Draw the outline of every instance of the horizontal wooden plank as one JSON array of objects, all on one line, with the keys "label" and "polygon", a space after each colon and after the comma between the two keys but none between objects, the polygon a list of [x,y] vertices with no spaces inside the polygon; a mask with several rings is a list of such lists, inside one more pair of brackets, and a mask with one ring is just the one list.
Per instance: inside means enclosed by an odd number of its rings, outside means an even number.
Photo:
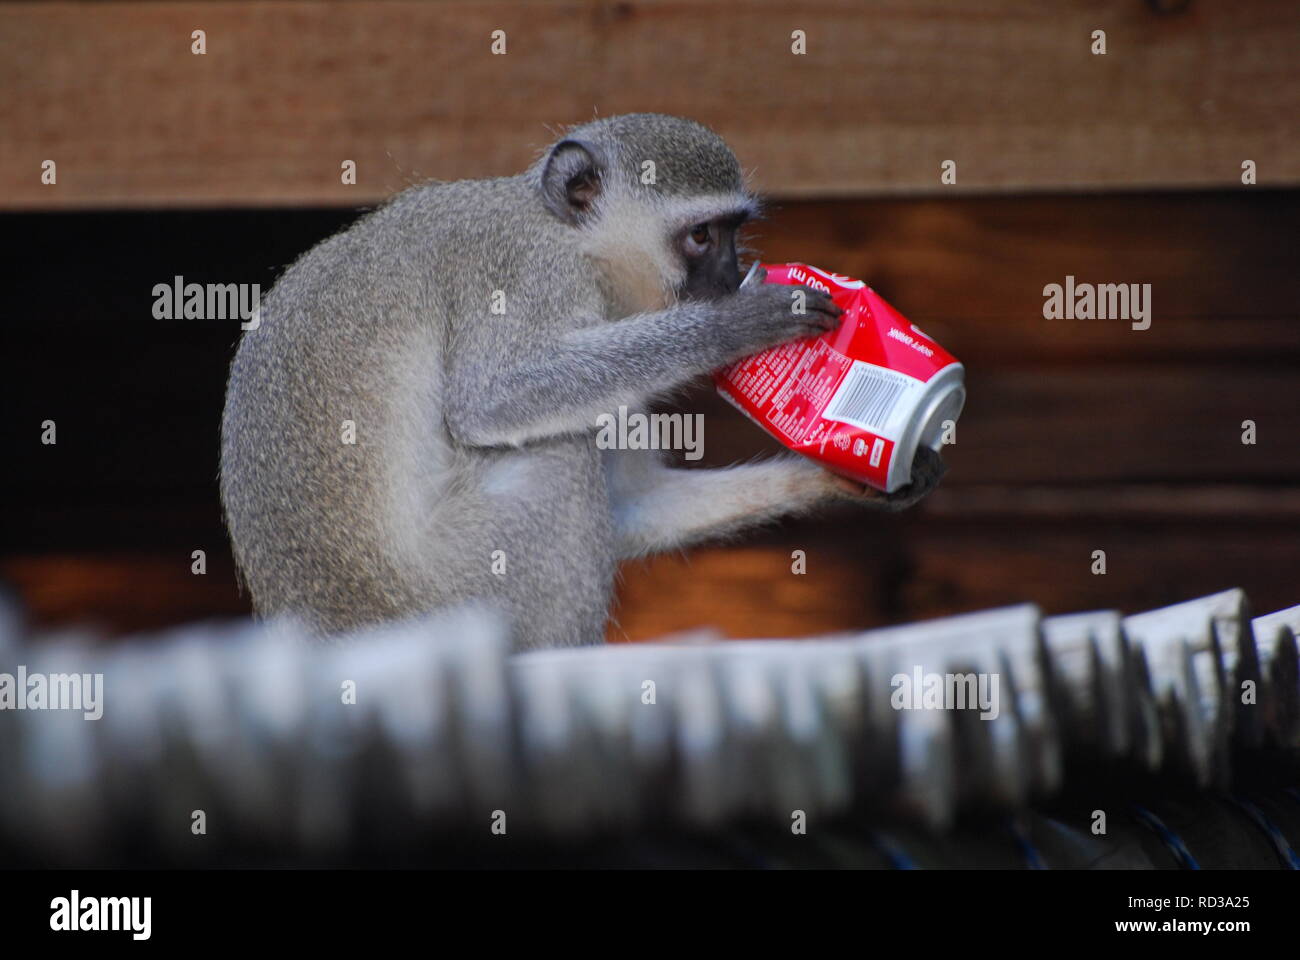
[{"label": "horizontal wooden plank", "polygon": [[[839,543],[793,536],[782,546],[703,547],[687,553],[659,556],[624,565],[607,638],[611,642],[648,640],[699,627],[712,627],[728,637],[799,637],[841,630],[879,621],[891,582],[884,576],[888,553],[878,531],[875,542]],[[796,573],[795,550],[802,550],[805,574]]]},{"label": "horizontal wooden plank", "polygon": [[[699,548],[684,557],[655,557],[625,571],[611,640],[645,640],[707,624],[728,637],[796,637],[855,630],[1027,602],[1037,603],[1048,614],[1105,608],[1139,612],[1235,586],[1243,587],[1259,612],[1294,605],[1300,593],[1295,576],[1299,525],[1294,521],[1265,530],[1256,525],[1238,526],[1232,522],[1170,524],[1131,518],[1086,521],[1003,518],[993,524],[949,517],[908,520],[886,537],[893,525],[883,520],[844,524],[835,532],[794,528],[764,546]],[[792,573],[790,554],[797,548],[808,552],[807,574]],[[1106,574],[1093,574],[1093,551],[1106,551]]]},{"label": "horizontal wooden plank", "polygon": [[[1234,587],[1243,588],[1258,613],[1293,606],[1300,597],[1296,576],[1296,544],[1300,531],[1295,524],[1278,525],[1265,534],[1255,527],[1238,528],[1231,523],[1147,526],[1130,520],[1090,524],[1087,529],[1040,527],[1023,523],[993,524],[929,524],[913,528],[907,544],[908,575],[901,585],[896,615],[907,620],[1027,601],[1037,602],[1048,614],[1113,607],[1130,614]],[[1093,574],[1093,552],[1105,551],[1106,574]]]},{"label": "horizontal wooden plank", "polygon": [[[919,508],[899,517],[842,507],[818,518],[786,521],[735,544],[706,546],[624,564],[608,639],[641,641],[700,627],[711,627],[728,637],[795,637],[846,631],[1021,602],[1036,602],[1050,614],[1108,606],[1132,613],[1235,585],[1244,587],[1260,612],[1293,605],[1300,596],[1295,577],[1296,543],[1300,541],[1300,503],[1294,490],[1243,486],[1182,488],[1114,487],[942,488]],[[35,623],[47,626],[93,621],[114,633],[150,629],[198,619],[247,613],[249,600],[237,591],[229,552],[218,530],[209,540],[195,539],[167,550],[126,551],[127,537],[106,552],[10,552],[0,559],[0,577],[21,595]],[[208,574],[191,574],[191,550],[207,550]],[[1105,550],[1107,570],[1103,576],[1092,572],[1094,550]]]},{"label": "horizontal wooden plank", "polygon": [[[1300,190],[1171,194],[797,201],[776,203],[754,228],[750,245],[768,261],[802,260],[866,280],[972,368],[1105,360],[1160,363],[1182,361],[1300,363],[1300,250],[1293,240],[1300,228]],[[76,326],[78,340],[102,350],[123,339],[209,350],[237,339],[233,323],[156,321],[150,314],[153,284],[181,275],[190,281],[262,283],[264,291],[287,263],[355,218],[351,211],[246,211],[0,215],[0,231],[15,275],[31,278],[31,288],[14,288],[9,301],[46,286],[62,290],[58,300],[41,299],[42,324],[12,325],[8,337],[35,346]],[[1045,320],[1043,286],[1063,283],[1068,275],[1082,282],[1151,284],[1151,328],[1135,332],[1126,320]]]},{"label": "horizontal wooden plank", "polygon": [[233,562],[224,544],[218,543],[206,553],[207,572],[201,576],[192,572],[191,550],[176,550],[169,553],[143,553],[135,552],[19,554],[0,557],[0,577],[16,590],[29,621],[38,628],[86,626],[113,634],[155,630],[203,619],[245,616],[250,610],[247,597],[238,593]]},{"label": "horizontal wooden plank", "polygon": [[[1293,239],[1300,230],[1300,191],[1222,192],[1212,193],[945,199],[925,198],[778,203],[755,229],[754,246],[770,261],[800,260],[863,279],[972,368],[1104,360],[1151,363],[1193,359],[1217,362],[1300,362],[1300,251]],[[1044,286],[1065,284],[1069,275],[1080,283],[1150,284],[1151,327],[1136,332],[1128,320],[1044,319]]]},{"label": "horizontal wooden plank", "polygon": [[1048,486],[1036,485],[942,485],[924,501],[924,516],[935,519],[1015,521],[1022,522],[1038,520],[1109,521],[1134,520],[1149,523],[1231,524],[1247,531],[1284,524],[1300,525],[1300,490],[1292,486],[1231,485],[1181,486],[1155,482],[1139,485]]},{"label": "horizontal wooden plank", "polygon": [[[1300,75],[1292,68],[1300,7],[1265,0],[1194,4],[1166,16],[1135,0],[994,0],[976,5],[926,0],[718,3],[701,0],[556,0],[552,2],[249,2],[0,3],[0,204],[9,209],[182,205],[365,204],[392,193],[413,179],[501,175],[521,168],[559,125],[636,109],[684,113],[710,124],[730,139],[761,188],[780,196],[840,196],[866,193],[1239,185],[1243,160],[1255,161],[1262,184],[1300,183],[1300,148],[1290,130],[1300,99]],[[339,183],[343,160],[358,162],[357,186]],[[506,30],[508,54],[490,54],[491,33]],[[45,160],[58,163],[57,185],[39,182]],[[189,52],[194,29],[207,33],[207,54]],[[941,163],[956,162],[956,185],[940,185]],[[1106,30],[1107,54],[1091,54],[1092,32]],[[791,53],[793,30],[806,32],[807,55]]]},{"label": "horizontal wooden plank", "polygon": [[[1300,368],[1182,365],[1146,366],[1114,364],[1072,368],[967,370],[968,401],[956,429],[957,442],[942,451],[950,470],[946,484],[1018,483],[1023,484],[1153,481],[1208,482],[1279,482],[1300,477],[1300,447],[1293,435],[1300,408]],[[706,385],[692,390],[670,409],[704,416],[702,467],[723,465],[784,449]],[[1243,445],[1241,424],[1248,419],[1256,423],[1256,443]]]}]

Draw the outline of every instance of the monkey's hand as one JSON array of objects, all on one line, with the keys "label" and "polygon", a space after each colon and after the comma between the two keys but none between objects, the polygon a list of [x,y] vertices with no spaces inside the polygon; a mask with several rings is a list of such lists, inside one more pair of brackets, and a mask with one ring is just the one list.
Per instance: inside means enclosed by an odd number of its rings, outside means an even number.
[{"label": "monkey's hand", "polygon": [[832,473],[830,477],[839,497],[859,502],[869,502],[891,512],[899,512],[914,505],[926,496],[937,486],[947,470],[938,453],[929,447],[921,446],[917,451],[913,462],[911,483],[891,494],[886,494],[847,478]]},{"label": "monkey's hand", "polygon": [[817,336],[837,328],[843,312],[828,294],[809,287],[751,283],[721,300],[717,304],[728,341],[734,344],[737,358],[789,341]]}]

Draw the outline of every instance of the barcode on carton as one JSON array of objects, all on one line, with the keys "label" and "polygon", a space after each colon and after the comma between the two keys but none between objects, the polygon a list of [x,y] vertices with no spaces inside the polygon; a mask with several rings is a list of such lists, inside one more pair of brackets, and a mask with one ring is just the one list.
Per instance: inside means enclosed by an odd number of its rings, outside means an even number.
[{"label": "barcode on carton", "polygon": [[844,422],[895,441],[905,424],[917,391],[923,388],[923,381],[879,366],[858,361],[851,368],[831,399],[822,415],[825,419]]}]

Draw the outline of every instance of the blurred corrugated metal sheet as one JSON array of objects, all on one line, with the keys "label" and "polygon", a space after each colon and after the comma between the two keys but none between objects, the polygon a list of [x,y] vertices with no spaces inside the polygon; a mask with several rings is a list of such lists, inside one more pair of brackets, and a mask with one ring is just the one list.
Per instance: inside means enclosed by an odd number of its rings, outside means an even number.
[{"label": "blurred corrugated metal sheet", "polygon": [[[1243,829],[1286,865],[1300,804],[1276,787],[1300,781],[1300,690],[1296,681],[1300,606],[1253,619],[1243,591],[1232,590],[1132,617],[1106,611],[1043,618],[1031,604],[813,641],[716,641],[706,632],[656,643],[567,649],[510,656],[507,627],[489,612],[468,609],[372,631],[326,647],[307,644],[292,624],[202,625],[108,646],[74,632],[29,641],[13,616],[0,634],[0,703],[0,845],[22,860],[54,863],[239,861],[241,857],[349,859],[398,849],[448,852],[448,838],[493,837],[493,826],[542,849],[650,829],[675,838],[664,849],[705,851],[680,839],[703,831],[731,850],[756,824],[788,837],[801,820],[818,824],[817,856],[839,862],[902,866],[904,845],[934,863],[979,860],[990,836],[958,842],[972,822],[996,824],[1003,855],[1030,864],[1148,865],[1157,860],[1134,835],[1172,852],[1169,803],[1197,805],[1187,820],[1210,832],[1216,850]],[[1112,809],[1117,833],[1042,815],[1043,810],[1106,795],[1128,780],[1167,806]],[[1242,761],[1281,778],[1252,799],[1223,800]],[[63,676],[62,693],[85,692],[75,709],[50,709]],[[201,809],[212,831],[196,844],[191,815]],[[1271,807],[1296,803],[1295,825]],[[32,701],[34,686],[45,685],[44,710]]]}]

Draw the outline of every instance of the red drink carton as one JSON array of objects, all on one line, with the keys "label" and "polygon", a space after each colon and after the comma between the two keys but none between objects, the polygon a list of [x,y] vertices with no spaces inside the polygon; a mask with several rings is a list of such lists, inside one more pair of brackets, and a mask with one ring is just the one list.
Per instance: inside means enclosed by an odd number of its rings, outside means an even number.
[{"label": "red drink carton", "polygon": [[766,283],[802,285],[827,292],[844,312],[839,328],[819,336],[789,343],[747,357],[713,374],[719,393],[786,446],[835,472],[890,494],[909,483],[915,451],[923,444],[937,451],[941,445],[945,421],[956,421],[965,402],[964,368],[952,355],[896,311],[863,282],[800,263],[754,264],[744,282],[751,283],[759,266],[766,270]]}]

